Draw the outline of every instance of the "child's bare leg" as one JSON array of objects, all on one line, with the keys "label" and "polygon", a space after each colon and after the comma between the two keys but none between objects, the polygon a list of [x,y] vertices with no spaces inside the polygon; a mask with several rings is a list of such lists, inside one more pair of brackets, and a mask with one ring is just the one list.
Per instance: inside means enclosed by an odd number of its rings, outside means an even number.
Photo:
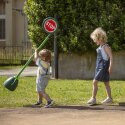
[{"label": "child's bare leg", "polygon": [[106,90],[107,96],[110,98],[112,98],[111,94],[111,90],[109,82],[104,82]]},{"label": "child's bare leg", "polygon": [[93,80],[93,85],[92,96],[88,102],[87,103],[91,105],[97,104],[96,103],[96,97],[98,89],[98,81],[97,80]]},{"label": "child's bare leg", "polygon": [[95,98],[96,98],[97,93],[98,89],[98,81],[97,80],[93,80],[93,84],[92,97]]},{"label": "child's bare leg", "polygon": [[38,102],[41,103],[42,103],[42,100],[43,96],[41,92],[38,92]]},{"label": "child's bare leg", "polygon": [[42,96],[48,101],[51,101],[51,99],[47,93],[46,93],[44,89],[43,91],[41,91]]},{"label": "child's bare leg", "polygon": [[45,108],[48,108],[52,106],[53,105],[53,101],[45,91],[46,90],[42,91],[42,94],[45,99],[46,99],[47,103],[45,106]]}]

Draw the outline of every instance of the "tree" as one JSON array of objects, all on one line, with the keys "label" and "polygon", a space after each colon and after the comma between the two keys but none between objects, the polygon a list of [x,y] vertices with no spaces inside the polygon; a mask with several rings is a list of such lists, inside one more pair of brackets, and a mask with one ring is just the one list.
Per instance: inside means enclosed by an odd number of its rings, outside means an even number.
[{"label": "tree", "polygon": [[[24,9],[26,14],[27,14],[29,26],[28,27],[29,36],[32,42],[34,42],[38,46],[43,39],[44,39],[46,35],[47,34],[43,32],[42,25],[42,21],[47,17],[56,17],[58,21],[59,25],[58,36],[57,40],[58,42],[58,47],[60,52],[79,53],[88,52],[86,51],[91,51],[95,49],[95,45],[91,42],[90,38],[90,34],[95,28],[100,27],[107,31],[107,32],[109,39],[108,38],[109,43],[113,50],[117,51],[125,49],[125,2],[121,0],[117,1],[115,0],[109,1],[111,0],[85,0],[87,1],[79,0],[27,0]],[[52,38],[47,47],[52,50],[53,49],[53,45]]]}]

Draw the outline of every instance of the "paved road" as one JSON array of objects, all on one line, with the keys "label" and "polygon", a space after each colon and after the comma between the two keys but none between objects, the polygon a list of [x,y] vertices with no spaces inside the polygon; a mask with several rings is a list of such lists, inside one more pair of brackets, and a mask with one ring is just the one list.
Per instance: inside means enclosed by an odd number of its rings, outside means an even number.
[{"label": "paved road", "polygon": [[[0,70],[0,76],[13,76],[19,73],[22,68],[18,68],[16,69],[3,69],[5,70],[1,69]],[[35,66],[31,67],[29,67],[25,68],[21,75],[22,76],[36,76],[37,67]]]}]

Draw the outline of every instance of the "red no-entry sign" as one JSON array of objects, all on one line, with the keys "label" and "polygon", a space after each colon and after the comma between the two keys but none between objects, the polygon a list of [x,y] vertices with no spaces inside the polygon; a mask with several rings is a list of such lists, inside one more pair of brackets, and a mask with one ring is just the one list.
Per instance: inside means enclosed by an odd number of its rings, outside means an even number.
[{"label": "red no-entry sign", "polygon": [[57,29],[58,26],[57,23],[54,18],[48,17],[50,18],[46,18],[43,22],[43,26],[44,30],[48,33],[54,33]]}]

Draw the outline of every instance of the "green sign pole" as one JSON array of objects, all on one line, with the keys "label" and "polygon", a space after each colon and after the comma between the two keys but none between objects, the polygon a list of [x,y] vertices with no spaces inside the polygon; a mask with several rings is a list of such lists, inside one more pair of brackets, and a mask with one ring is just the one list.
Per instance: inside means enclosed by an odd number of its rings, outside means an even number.
[{"label": "green sign pole", "polygon": [[[31,62],[33,58],[35,53],[29,58],[29,59],[26,63],[21,70],[16,76],[15,78],[18,79],[18,78],[23,71],[29,64]],[[46,44],[48,40],[51,35],[52,34],[49,34],[42,43],[37,49],[38,50],[39,50]]]}]

